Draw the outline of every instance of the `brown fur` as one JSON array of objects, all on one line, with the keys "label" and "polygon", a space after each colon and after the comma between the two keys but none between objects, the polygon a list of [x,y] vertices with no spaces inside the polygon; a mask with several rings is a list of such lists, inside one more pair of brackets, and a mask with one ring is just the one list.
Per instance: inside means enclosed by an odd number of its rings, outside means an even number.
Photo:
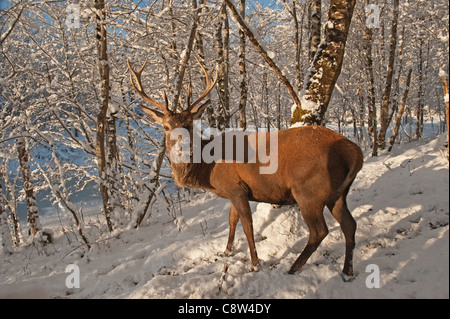
[{"label": "brown fur", "polygon": [[[230,211],[230,234],[226,250],[226,254],[231,253],[237,220],[241,220],[249,242],[253,266],[258,265],[258,260],[254,240],[251,214],[248,201],[256,201],[282,205],[298,203],[310,231],[310,241],[298,261],[292,266],[290,273],[298,271],[328,232],[322,214],[324,206],[328,206],[340,223],[345,235],[348,247],[344,273],[351,276],[353,272],[351,258],[354,245],[354,233],[356,225],[348,210],[345,199],[351,185],[363,163],[363,156],[359,147],[339,134],[320,126],[310,126],[310,127],[294,128],[271,133],[278,134],[278,170],[273,174],[259,174],[260,163],[242,163],[234,161],[233,163],[189,163],[171,164],[175,182],[181,187],[204,188],[221,197],[230,199],[232,204]],[[175,142],[167,140],[167,147],[169,152]],[[269,138],[267,138],[267,149],[269,149]]]}]

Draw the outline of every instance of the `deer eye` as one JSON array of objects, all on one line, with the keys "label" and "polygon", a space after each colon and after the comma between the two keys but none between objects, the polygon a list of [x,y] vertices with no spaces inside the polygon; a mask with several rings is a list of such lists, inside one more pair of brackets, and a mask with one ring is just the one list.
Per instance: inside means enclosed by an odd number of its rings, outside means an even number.
[{"label": "deer eye", "polygon": [[166,132],[169,131],[169,127],[168,126],[164,126],[164,129]]}]

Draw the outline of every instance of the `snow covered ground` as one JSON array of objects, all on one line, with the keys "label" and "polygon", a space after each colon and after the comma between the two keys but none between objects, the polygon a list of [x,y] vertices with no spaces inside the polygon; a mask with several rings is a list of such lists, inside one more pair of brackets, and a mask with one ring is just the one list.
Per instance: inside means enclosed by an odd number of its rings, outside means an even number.
[{"label": "snow covered ground", "polygon": [[[299,274],[288,275],[287,271],[303,249],[308,237],[308,232],[296,206],[277,208],[267,204],[252,203],[257,250],[263,265],[258,272],[249,272],[250,263],[247,243],[240,225],[237,230],[234,255],[227,257],[221,255],[225,248],[228,234],[228,201],[206,193],[183,205],[175,218],[163,209],[153,213],[148,224],[137,230],[126,230],[113,234],[103,234],[88,252],[68,233],[62,233],[57,214],[47,214],[41,222],[48,228],[54,228],[55,242],[45,247],[26,246],[8,257],[1,254],[0,273],[0,298],[18,297],[73,298],[402,298],[449,298],[449,163],[439,153],[447,137],[442,136],[432,141],[396,146],[391,154],[383,154],[377,158],[368,157],[352,188],[348,198],[349,206],[358,224],[354,261],[355,279],[346,283],[341,276],[345,246],[341,229],[327,210],[325,214],[330,233]],[[80,288],[68,288],[65,282],[74,283],[76,271],[65,272],[68,264],[76,264],[80,276]],[[94,204],[87,208],[94,212],[98,210]]]}]

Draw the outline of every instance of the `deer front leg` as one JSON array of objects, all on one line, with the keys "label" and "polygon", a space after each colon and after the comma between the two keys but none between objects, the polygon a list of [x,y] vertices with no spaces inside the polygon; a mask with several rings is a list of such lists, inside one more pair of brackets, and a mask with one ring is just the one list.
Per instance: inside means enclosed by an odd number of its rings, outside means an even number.
[{"label": "deer front leg", "polygon": [[234,240],[236,227],[239,220],[239,215],[236,209],[231,202],[231,205],[229,215],[229,236],[225,252],[224,253],[225,256],[229,256],[233,250],[234,248],[234,244],[233,246]]},{"label": "deer front leg", "polygon": [[[242,195],[238,195],[231,199],[232,205],[238,213],[238,216],[241,221],[242,226],[247,239],[250,251],[251,258],[252,264],[252,270],[259,265],[259,261],[256,250],[254,237],[252,217],[249,202],[247,196]],[[230,228],[230,235],[231,233],[231,226]],[[233,238],[234,236],[234,229],[233,231]]]}]

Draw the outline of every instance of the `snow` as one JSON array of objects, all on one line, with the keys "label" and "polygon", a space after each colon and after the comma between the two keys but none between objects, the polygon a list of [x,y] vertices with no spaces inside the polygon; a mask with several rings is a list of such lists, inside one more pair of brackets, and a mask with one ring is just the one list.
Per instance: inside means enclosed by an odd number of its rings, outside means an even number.
[{"label": "snow", "polygon": [[[328,211],[324,212],[330,233],[300,273],[288,276],[287,272],[306,244],[308,231],[296,206],[275,207],[262,203],[251,203],[258,254],[262,262],[259,271],[251,272],[248,246],[241,227],[237,228],[234,253],[230,256],[223,256],[228,235],[228,220],[229,202],[208,193],[200,193],[190,202],[182,204],[177,212],[168,212],[164,206],[153,210],[147,224],[138,229],[128,229],[100,236],[89,251],[74,239],[74,233],[62,233],[58,214],[48,214],[40,219],[43,226],[53,231],[54,242],[44,247],[23,246],[11,255],[0,253],[0,297],[45,298],[294,298],[449,298],[449,164],[440,151],[446,141],[446,133],[430,141],[395,146],[392,153],[383,153],[378,158],[366,157],[365,164],[355,181],[348,197],[348,204],[358,225],[354,258],[355,278],[346,283],[341,276],[345,248],[344,239],[339,226]],[[65,271],[70,263],[79,266],[80,288],[67,288],[66,283],[73,274]],[[84,209],[86,224],[90,216],[95,219],[100,212],[101,203]]]},{"label": "snow", "polygon": [[334,27],[334,25],[333,21],[327,21],[327,22],[324,27],[325,28],[329,29],[333,29]]},{"label": "snow", "polygon": [[[320,108],[319,104],[314,101],[313,100],[311,95],[309,94],[304,90],[302,90],[300,95],[300,99],[301,105],[303,110],[309,111],[309,114],[318,114]],[[317,82],[319,81],[315,78],[312,82]],[[320,76],[321,78],[321,73],[319,74],[316,75]]]}]

